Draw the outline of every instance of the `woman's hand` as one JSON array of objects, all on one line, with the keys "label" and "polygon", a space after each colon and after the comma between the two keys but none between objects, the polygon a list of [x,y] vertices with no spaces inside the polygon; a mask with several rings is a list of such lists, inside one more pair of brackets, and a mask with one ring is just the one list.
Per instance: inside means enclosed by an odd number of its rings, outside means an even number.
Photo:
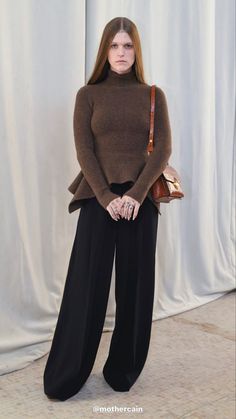
[{"label": "woman's hand", "polygon": [[121,199],[122,200],[121,205],[120,213],[121,217],[130,220],[133,211],[133,215],[132,220],[134,220],[137,216],[139,210],[140,204],[138,201],[131,197],[127,195],[123,195]]},{"label": "woman's hand", "polygon": [[108,206],[106,208],[107,210],[110,214],[113,219],[117,221],[121,217],[130,220],[133,211],[133,215],[132,219],[134,220],[137,216],[139,210],[140,204],[139,202],[127,195],[123,195],[121,199],[121,197],[116,198],[110,202]]},{"label": "woman's hand", "polygon": [[110,214],[113,219],[117,221],[120,217],[120,210],[122,202],[122,198],[120,197],[113,199],[108,205],[106,208],[107,210]]}]

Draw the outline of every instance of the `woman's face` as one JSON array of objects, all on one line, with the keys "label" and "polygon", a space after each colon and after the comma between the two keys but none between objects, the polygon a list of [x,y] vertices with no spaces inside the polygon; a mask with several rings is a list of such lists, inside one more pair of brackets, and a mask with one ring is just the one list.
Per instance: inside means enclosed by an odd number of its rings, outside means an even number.
[{"label": "woman's face", "polygon": [[115,71],[120,74],[129,72],[135,60],[135,53],[133,43],[130,37],[127,32],[121,31],[116,34],[111,43],[108,53],[108,62],[109,60],[111,70]]}]

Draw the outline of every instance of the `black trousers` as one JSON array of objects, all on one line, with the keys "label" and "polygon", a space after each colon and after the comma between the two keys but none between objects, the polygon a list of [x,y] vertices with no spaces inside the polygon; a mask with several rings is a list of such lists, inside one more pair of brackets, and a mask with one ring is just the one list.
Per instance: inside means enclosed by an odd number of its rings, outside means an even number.
[{"label": "black trousers", "polygon": [[[115,327],[112,335],[108,357],[103,368],[103,376],[114,391],[128,391],[137,379],[143,368],[147,357],[151,333],[155,277],[155,255],[158,220],[159,213],[147,196],[139,209],[138,215],[135,220],[127,220],[121,218],[117,221],[113,220],[109,213],[98,202],[96,198],[89,199],[81,209],[78,220],[76,233],[70,259],[60,310],[52,342],[43,377],[45,394],[49,397],[65,400],[77,393],[83,385],[89,376],[93,367],[103,329],[109,295],[114,255],[115,253],[115,292],[116,308]],[[129,183],[120,184],[113,184],[110,189],[121,196],[130,188]]]}]

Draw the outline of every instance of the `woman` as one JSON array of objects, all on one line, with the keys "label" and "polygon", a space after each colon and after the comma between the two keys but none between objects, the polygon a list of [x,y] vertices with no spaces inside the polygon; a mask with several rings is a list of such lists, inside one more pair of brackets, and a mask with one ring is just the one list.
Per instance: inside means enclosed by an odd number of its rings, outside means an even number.
[{"label": "woman", "polygon": [[165,93],[156,85],[156,104],[154,134],[154,152],[147,154],[150,114],[150,86],[144,80],[140,40],[135,24],[127,18],[119,17],[111,20],[104,29],[93,73],[87,84],[81,87],[77,93],[74,112],[74,134],[77,156],[81,170],[68,189],[75,195],[69,205],[69,213],[81,207],[61,305],[51,348],[44,372],[44,392],[50,398],[65,400],[77,393],[86,381],[93,367],[104,324],[110,287],[114,256],[116,280],[115,287],[116,310],[115,327],[113,332],[108,356],[103,369],[103,377],[114,391],[129,391],[142,371],[147,357],[151,333],[155,275],[155,255],[159,209],[159,205],[155,206],[151,199],[150,188],[163,171],[171,154],[171,132]]}]

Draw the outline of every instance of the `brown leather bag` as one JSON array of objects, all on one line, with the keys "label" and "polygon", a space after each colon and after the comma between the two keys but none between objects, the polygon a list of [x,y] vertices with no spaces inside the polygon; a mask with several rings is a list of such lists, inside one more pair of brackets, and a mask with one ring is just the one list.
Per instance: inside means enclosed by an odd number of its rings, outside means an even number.
[{"label": "brown leather bag", "polygon": [[[158,202],[168,203],[174,199],[182,199],[184,196],[183,190],[182,190],[180,177],[177,171],[171,166],[167,162],[167,165],[163,172],[150,188],[151,194],[153,201]],[[148,155],[153,151],[153,146],[154,142],[153,138],[154,130],[154,123],[155,101],[155,85],[151,85],[151,104],[150,123],[149,142],[147,148]]]}]

